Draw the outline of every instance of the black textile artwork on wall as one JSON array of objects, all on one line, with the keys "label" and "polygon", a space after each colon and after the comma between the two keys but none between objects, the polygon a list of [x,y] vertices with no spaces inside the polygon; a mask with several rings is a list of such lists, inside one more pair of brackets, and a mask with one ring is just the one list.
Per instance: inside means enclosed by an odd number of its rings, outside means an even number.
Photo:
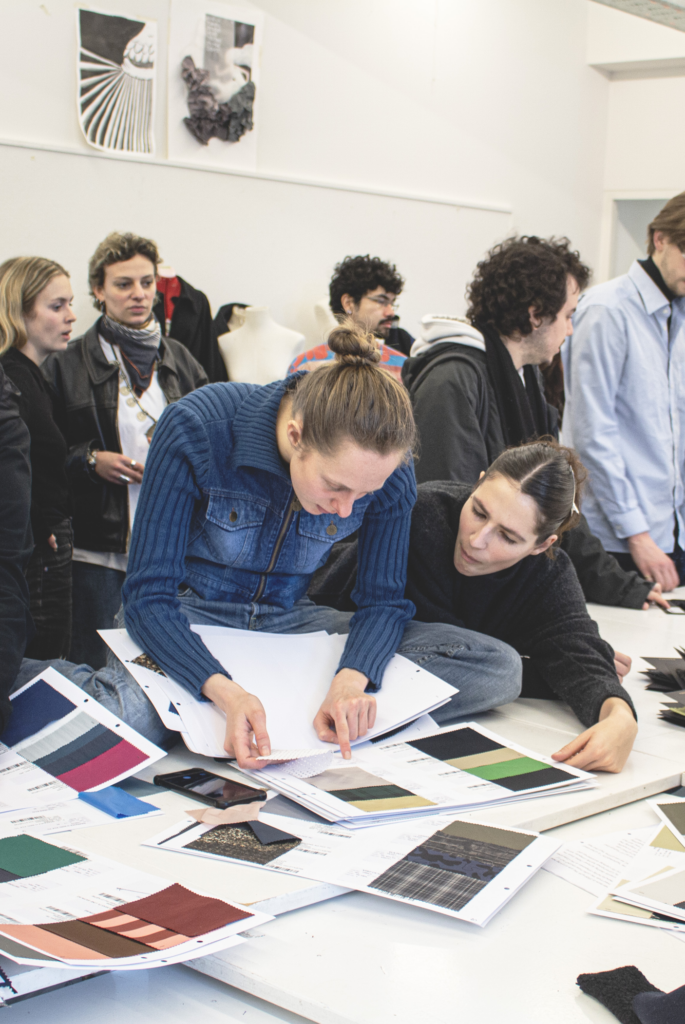
[{"label": "black textile artwork on wall", "polygon": [[191,116],[184,119],[184,123],[193,136],[203,145],[208,145],[210,138],[215,137],[223,141],[236,142],[248,131],[253,128],[253,111],[256,89],[253,82],[248,82],[226,102],[219,103],[212,90],[206,83],[210,73],[204,69],[196,67],[192,57],[188,56],[182,61],[182,77],[188,89],[188,108]]}]

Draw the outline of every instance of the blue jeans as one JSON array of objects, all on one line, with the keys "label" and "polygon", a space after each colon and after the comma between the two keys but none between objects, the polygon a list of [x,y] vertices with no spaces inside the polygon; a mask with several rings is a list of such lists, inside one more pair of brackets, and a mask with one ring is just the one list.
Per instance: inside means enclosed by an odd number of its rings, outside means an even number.
[{"label": "blue jeans", "polygon": [[116,667],[94,670],[87,664],[77,664],[63,660],[42,661],[24,658],[12,691],[15,691],[51,666],[120,719],[159,746],[168,749],[177,742],[179,734],[166,729],[146,695],[125,668],[117,660]]},{"label": "blue jeans", "polygon": [[[452,700],[434,713],[433,717],[442,724],[463,716],[470,716],[514,700],[519,696],[521,688],[521,657],[510,646],[496,639],[466,629],[444,624],[428,624],[410,621],[396,652],[460,690]],[[240,604],[204,600],[190,589],[180,596],[181,606],[190,623],[219,625],[275,633],[304,633],[324,630],[329,633],[347,634],[352,613],[317,605],[305,597],[288,610],[266,605]]]},{"label": "blue jeans", "polygon": [[97,633],[97,629],[111,629],[121,603],[121,589],[126,577],[125,572],[99,565],[77,561],[72,562],[73,594],[73,620],[70,659],[76,663],[84,663],[95,669],[103,668],[107,661],[107,646]]}]

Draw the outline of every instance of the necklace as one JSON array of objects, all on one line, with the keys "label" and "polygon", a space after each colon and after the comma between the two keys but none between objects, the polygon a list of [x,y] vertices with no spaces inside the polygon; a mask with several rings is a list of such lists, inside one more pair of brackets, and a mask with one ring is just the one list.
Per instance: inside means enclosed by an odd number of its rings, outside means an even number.
[{"label": "necklace", "polygon": [[152,424],[146,432],[147,442],[151,442],[154,431],[158,421],[142,406],[129,382],[127,377],[119,360],[116,350],[112,347],[117,364],[120,381],[120,394],[127,396],[126,402],[129,407],[138,406],[137,419],[142,422],[147,418],[151,420]]}]

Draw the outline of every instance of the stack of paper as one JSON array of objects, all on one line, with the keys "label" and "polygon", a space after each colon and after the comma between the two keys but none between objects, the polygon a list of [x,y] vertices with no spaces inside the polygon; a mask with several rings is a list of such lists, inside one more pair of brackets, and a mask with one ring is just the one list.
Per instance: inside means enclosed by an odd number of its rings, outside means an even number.
[{"label": "stack of paper", "polygon": [[332,768],[305,780],[293,774],[288,763],[244,772],[265,787],[274,789],[331,822],[336,822],[348,828],[363,828],[416,816],[446,812],[460,812],[497,805],[535,795],[586,788],[593,784],[594,776],[581,770],[557,763],[511,743],[476,723],[467,723],[437,731],[430,735],[412,739],[397,738],[355,748],[352,761],[344,761],[339,753],[333,756]]},{"label": "stack of paper", "polygon": [[[273,759],[286,758],[294,748],[300,757],[306,752],[336,749],[318,738],[313,721],[329,689],[346,642],[346,636],[319,634],[274,634],[210,626],[193,626],[211,652],[237,682],[260,699],[265,709]],[[144,690],[167,727],[179,731],[190,751],[209,756],[225,757],[226,716],[212,703],[195,699],[191,692],[161,672],[123,630],[100,631],[102,637]],[[386,669],[381,690],[377,695],[377,718],[374,726],[360,742],[387,732],[443,705],[457,692],[453,687],[399,655],[394,655]]]},{"label": "stack of paper", "polygon": [[352,833],[339,828],[261,812],[259,821],[237,825],[201,826],[189,818],[143,844],[162,849],[249,864],[375,894],[484,926],[530,878],[558,846],[557,842],[532,832],[499,828],[446,815]]},{"label": "stack of paper", "polygon": [[19,963],[41,966],[133,970],[183,962],[218,951],[241,941],[238,933],[272,919],[269,915],[252,912],[247,908],[202,894],[171,882],[74,849],[65,848],[26,834],[0,839],[0,953]]}]

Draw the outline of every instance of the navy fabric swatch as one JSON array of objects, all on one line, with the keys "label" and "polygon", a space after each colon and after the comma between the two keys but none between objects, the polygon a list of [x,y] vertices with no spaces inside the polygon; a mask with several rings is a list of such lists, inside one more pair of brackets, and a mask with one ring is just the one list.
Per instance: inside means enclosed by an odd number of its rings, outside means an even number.
[{"label": "navy fabric swatch", "polygon": [[49,724],[62,718],[74,711],[77,706],[41,678],[26,690],[11,699],[12,716],[8,727],[0,737],[1,742],[10,747],[35,734]]}]

